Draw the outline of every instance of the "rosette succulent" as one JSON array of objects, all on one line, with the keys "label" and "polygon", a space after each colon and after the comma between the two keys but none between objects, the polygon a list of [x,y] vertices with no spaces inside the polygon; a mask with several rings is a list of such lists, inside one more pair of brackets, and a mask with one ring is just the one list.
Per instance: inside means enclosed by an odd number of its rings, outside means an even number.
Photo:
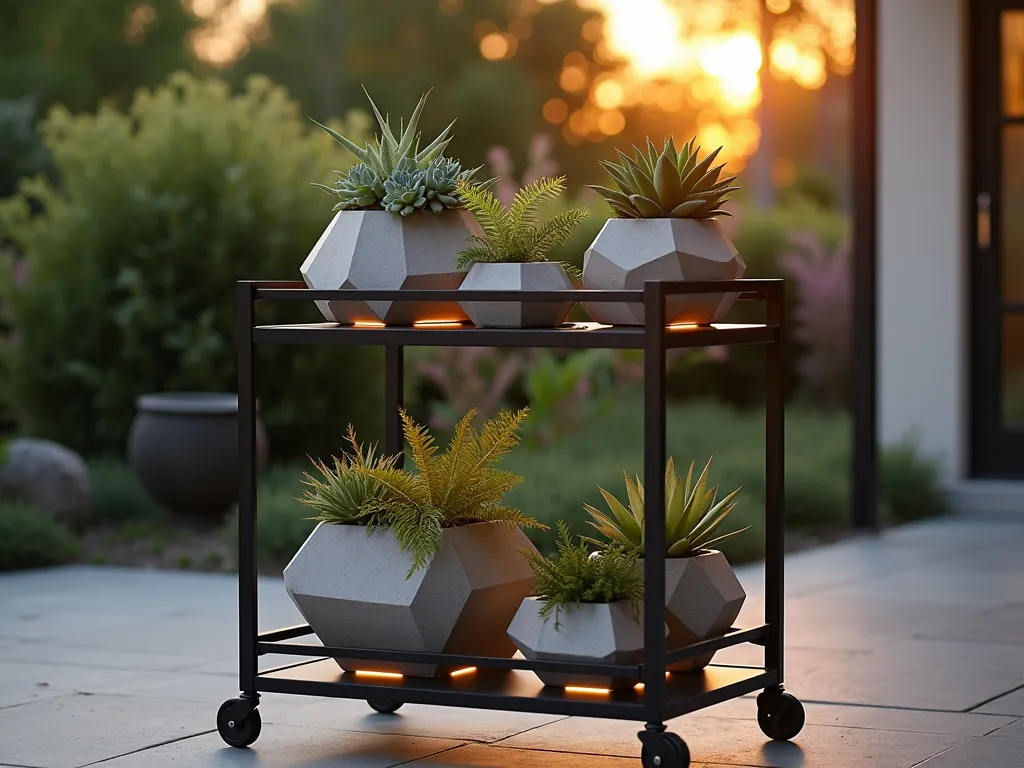
[{"label": "rosette succulent", "polygon": [[409,169],[404,168],[394,171],[388,180],[383,183],[386,193],[382,201],[384,208],[391,212],[407,216],[424,207],[427,203],[426,172],[415,168]]},{"label": "rosette succulent", "polygon": [[356,156],[359,162],[346,173],[336,171],[339,179],[334,186],[313,184],[341,198],[334,210],[366,210],[380,206],[391,212],[408,215],[418,210],[429,210],[436,214],[446,209],[462,207],[463,201],[457,187],[460,181],[470,183],[482,166],[464,171],[457,160],[444,157],[443,152],[451,140],[450,132],[454,121],[424,148],[420,149],[419,121],[429,93],[422,96],[407,124],[403,120],[397,136],[393,131],[388,117],[383,116],[367,92],[367,96],[380,128],[380,135],[361,147],[327,126],[319,125]]},{"label": "rosette succulent", "polygon": [[732,215],[721,207],[728,195],[741,188],[733,185],[736,175],[719,180],[725,163],[710,168],[723,147],[714,150],[699,161],[699,149],[694,138],[677,151],[673,137],[669,136],[660,153],[648,137],[646,152],[634,146],[635,154],[632,158],[617,149],[620,164],[602,161],[602,165],[610,174],[619,190],[597,185],[589,185],[602,196],[620,218],[686,218],[703,219]]}]

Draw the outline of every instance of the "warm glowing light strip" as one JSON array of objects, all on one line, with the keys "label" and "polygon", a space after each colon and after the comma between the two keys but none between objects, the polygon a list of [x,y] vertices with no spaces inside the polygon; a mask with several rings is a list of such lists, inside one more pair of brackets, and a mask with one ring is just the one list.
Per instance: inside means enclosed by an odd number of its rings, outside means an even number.
[{"label": "warm glowing light strip", "polygon": [[596,694],[609,694],[611,689],[604,688],[573,686],[565,686],[564,691],[571,693]]},{"label": "warm glowing light strip", "polygon": [[698,326],[698,323],[676,323],[667,325],[666,327],[671,330],[677,329],[694,328]]},{"label": "warm glowing light strip", "polygon": [[355,674],[356,676],[371,677],[376,677],[392,679],[402,679],[403,675],[399,673],[364,670],[356,670]]},{"label": "warm glowing light strip", "polygon": [[[634,686],[635,690],[641,691],[645,689],[645,683],[639,683]],[[666,679],[669,678],[671,673],[668,671],[666,671],[665,674]]]},{"label": "warm glowing light strip", "polygon": [[428,320],[424,321],[415,321],[413,324],[414,327],[458,327],[463,325],[463,322],[459,320]]},{"label": "warm glowing light strip", "polygon": [[369,327],[378,328],[385,327],[385,323],[377,321],[355,321],[354,324],[355,327]]},{"label": "warm glowing light strip", "polygon": [[470,667],[457,670],[450,673],[450,677],[456,677],[461,676],[472,673],[477,671],[477,667]]}]

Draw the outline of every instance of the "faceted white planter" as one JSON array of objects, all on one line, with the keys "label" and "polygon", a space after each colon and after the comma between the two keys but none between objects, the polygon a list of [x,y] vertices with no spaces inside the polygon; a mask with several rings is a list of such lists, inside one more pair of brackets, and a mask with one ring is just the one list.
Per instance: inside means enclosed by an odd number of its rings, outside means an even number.
[{"label": "faceted white planter", "polygon": [[[639,290],[647,280],[681,281],[733,280],[744,277],[746,265],[716,220],[664,218],[656,219],[613,219],[608,220],[584,256],[583,285],[584,289]],[[666,324],[686,323],[709,324],[720,320],[736,300],[738,293],[670,297],[666,302]],[[639,303],[588,303],[584,306],[596,322],[614,325],[644,325],[644,306]]]},{"label": "faceted white planter", "polygon": [[[528,263],[474,263],[459,290],[497,290],[552,291],[573,290],[573,286],[559,264],[550,262]],[[462,301],[461,306],[474,324],[481,327],[510,328],[552,327],[564,322],[573,306],[573,302],[490,302]]]},{"label": "faceted white planter", "polygon": [[[346,288],[392,290],[403,289],[458,289],[466,275],[456,269],[456,254],[466,247],[470,235],[462,211],[447,211],[437,215],[421,212],[405,217],[382,210],[339,211],[299,269],[303,279],[313,289],[335,289]],[[349,324],[357,322],[383,322],[390,325],[411,325],[414,321],[445,320],[465,320],[466,316],[457,303],[424,303],[373,301],[315,301],[327,321]]]},{"label": "faceted white planter", "polygon": [[[559,613],[557,631],[554,614],[545,619],[539,615],[545,603],[536,597],[524,600],[508,629],[508,635],[527,659],[587,662],[598,664],[639,664],[643,661],[644,640],[642,607],[637,620],[631,603],[625,600],[612,603],[586,603]],[[632,687],[637,683],[637,679],[595,675],[538,671],[537,675],[545,685],[594,687],[614,689]]]},{"label": "faceted white planter", "polygon": [[[670,558],[666,560],[666,618],[669,630],[665,648],[670,651],[722,634],[730,629],[738,616],[746,596],[744,590],[725,556],[719,551],[709,550],[692,557],[682,558]],[[709,664],[714,654],[712,653],[669,665],[671,671],[685,671],[701,669]]]},{"label": "faceted white planter", "polygon": [[[324,645],[400,651],[511,657],[516,651],[505,630],[520,604],[533,588],[533,574],[517,549],[536,549],[521,530],[504,524],[487,523],[444,529],[442,547],[432,561],[406,579],[413,557],[401,550],[391,529],[379,529],[368,535],[365,527],[320,523],[284,570],[285,588],[302,615]],[[438,676],[450,673],[455,668],[433,665],[339,659],[338,664],[347,671],[370,670],[421,676]]]}]

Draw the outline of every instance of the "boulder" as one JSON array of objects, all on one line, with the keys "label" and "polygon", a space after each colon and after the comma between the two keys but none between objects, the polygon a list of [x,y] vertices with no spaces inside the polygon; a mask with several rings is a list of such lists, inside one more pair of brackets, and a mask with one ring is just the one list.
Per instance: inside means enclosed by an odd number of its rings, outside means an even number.
[{"label": "boulder", "polygon": [[36,505],[49,511],[59,520],[73,526],[79,526],[86,522],[92,510],[91,488],[88,467],[77,453],[55,442],[34,438],[12,439],[6,446],[6,458],[0,466],[0,501],[21,501]]}]

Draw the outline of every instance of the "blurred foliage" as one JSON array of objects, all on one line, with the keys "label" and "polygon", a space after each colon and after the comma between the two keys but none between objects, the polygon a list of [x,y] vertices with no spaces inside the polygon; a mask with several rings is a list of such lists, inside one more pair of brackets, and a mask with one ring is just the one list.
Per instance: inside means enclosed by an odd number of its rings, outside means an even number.
[{"label": "blurred foliage", "polygon": [[[242,94],[232,97],[226,84],[178,74],[158,90],[138,92],[127,114],[104,105],[96,114],[72,116],[62,107],[54,108],[40,129],[63,182],[59,189],[44,177],[24,180],[20,194],[0,203],[0,230],[28,260],[31,276],[22,288],[8,283],[0,300],[9,304],[19,339],[12,362],[11,381],[32,433],[59,441],[89,455],[123,451],[137,395],[149,391],[186,390],[235,391],[235,280],[298,278],[298,267],[330,219],[330,199],[309,185],[351,162],[327,135],[300,118],[297,105],[264,78],[250,79]],[[258,351],[258,391],[274,452],[279,456],[327,452],[337,447],[341,425],[352,419],[372,435],[379,413],[378,356],[359,350],[290,350],[271,346]],[[312,304],[260,311],[261,321],[313,320],[318,316]],[[352,113],[343,129],[355,135],[367,117]],[[42,214],[31,216],[31,201],[41,205]]]},{"label": "blurred foliage", "polygon": [[[549,126],[541,116],[543,102],[558,96],[576,107],[587,101],[587,92],[566,94],[556,80],[566,55],[577,51],[593,63],[595,44],[580,36],[585,22],[598,16],[597,11],[580,9],[575,3],[533,4],[530,15],[518,14],[514,23],[529,26],[530,33],[517,41],[514,58],[491,61],[481,56],[478,40],[483,31],[505,29],[512,18],[508,0],[477,0],[453,4],[458,12],[445,13],[436,0],[389,0],[385,14],[378,0],[304,0],[270,7],[265,40],[255,41],[248,54],[230,69],[227,76],[240,79],[252,73],[263,73],[286,86],[302,105],[305,114],[321,121],[363,104],[362,84],[373,94],[385,94],[378,100],[383,112],[408,113],[422,92],[435,87],[423,125],[424,135],[439,132],[446,123],[445,116],[459,115],[449,154],[463,159],[468,168],[484,162],[487,149],[496,143],[511,147],[515,164],[525,164],[530,137]],[[585,179],[598,174],[596,145],[571,148],[559,141],[558,157],[570,176],[586,170]],[[603,67],[594,62],[591,74],[598,75]]]},{"label": "blurred foliage", "polygon": [[35,130],[36,112],[35,100],[30,95],[16,99],[0,99],[0,197],[6,197],[16,192],[18,180],[23,177],[43,173],[52,174],[52,161]]},{"label": "blurred foliage", "polygon": [[899,443],[885,447],[881,453],[879,471],[880,497],[887,520],[894,522],[907,522],[930,516],[948,513],[950,509],[948,498],[942,486],[943,472],[940,464],[934,457],[923,454],[916,437],[911,436]]},{"label": "blurred foliage", "polygon": [[103,457],[89,461],[89,469],[93,508],[89,524],[120,523],[140,520],[145,521],[160,520],[168,516],[168,512],[147,494],[133,470],[125,462],[113,457]]},{"label": "blurred foliage", "polygon": [[4,0],[0,5],[0,48],[4,53],[0,60],[0,96],[12,97],[33,94],[41,110],[59,102],[74,111],[94,109],[103,99],[126,106],[136,88],[155,85],[171,73],[189,64],[188,34],[199,22],[180,0],[147,0],[141,3],[122,0]]},{"label": "blurred foliage", "polygon": [[78,543],[73,533],[62,523],[54,519],[47,511],[37,507],[20,503],[0,502],[0,571],[57,565],[71,561],[78,552]]}]

